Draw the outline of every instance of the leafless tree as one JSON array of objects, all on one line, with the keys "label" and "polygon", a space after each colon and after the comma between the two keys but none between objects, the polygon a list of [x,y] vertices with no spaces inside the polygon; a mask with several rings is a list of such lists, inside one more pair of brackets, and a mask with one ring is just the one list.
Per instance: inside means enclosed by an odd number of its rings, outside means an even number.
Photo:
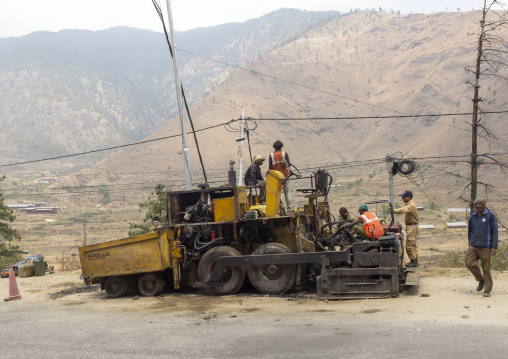
[{"label": "leafless tree", "polygon": [[480,96],[480,77],[494,77],[508,80],[506,73],[508,62],[508,47],[506,41],[503,37],[503,30],[508,29],[508,15],[505,4],[496,0],[484,0],[480,25],[478,36],[477,51],[477,57],[475,66],[466,67],[467,71],[472,72],[475,76],[475,83],[468,83],[474,88],[472,128],[472,143],[471,162],[470,203],[471,207],[477,195],[478,177],[478,136],[485,138],[489,141],[496,140],[494,134],[485,125],[485,119],[483,106],[481,106],[483,100]]}]

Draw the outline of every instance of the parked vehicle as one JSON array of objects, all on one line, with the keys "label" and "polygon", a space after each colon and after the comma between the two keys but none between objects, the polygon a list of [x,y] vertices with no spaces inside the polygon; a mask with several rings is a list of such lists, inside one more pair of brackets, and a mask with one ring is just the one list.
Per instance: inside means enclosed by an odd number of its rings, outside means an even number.
[{"label": "parked vehicle", "polygon": [[219,295],[235,294],[243,285],[246,278],[261,294],[283,294],[295,286],[311,282],[317,284],[318,294],[324,297],[396,297],[406,283],[407,273],[403,265],[403,252],[400,228],[392,223],[384,225],[385,235],[374,242],[366,242],[345,233],[330,213],[327,198],[332,179],[328,172],[320,170],[313,174],[310,188],[300,190],[308,200],[308,204],[294,213],[287,213],[280,203],[280,198],[284,177],[281,172],[269,170],[266,182],[266,205],[261,205],[256,186],[227,186],[211,188],[206,184],[195,190],[167,192],[168,225],[150,233],[79,248],[83,277],[86,284],[100,284],[109,296],[116,297],[126,294],[128,290],[137,288],[142,295],[156,295],[166,288],[178,289],[184,286],[202,287],[208,294]]}]

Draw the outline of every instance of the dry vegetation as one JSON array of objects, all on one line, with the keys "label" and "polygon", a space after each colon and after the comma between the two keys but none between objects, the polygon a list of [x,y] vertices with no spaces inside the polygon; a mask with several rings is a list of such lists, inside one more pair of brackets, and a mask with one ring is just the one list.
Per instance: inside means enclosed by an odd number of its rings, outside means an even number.
[{"label": "dry vegetation", "polygon": [[[258,119],[308,117],[326,117],[373,116],[399,114],[467,112],[471,110],[471,92],[464,83],[467,77],[463,67],[475,60],[475,40],[466,35],[477,30],[478,12],[399,16],[385,13],[361,13],[339,18],[245,65],[246,71],[238,70],[225,80],[212,94],[192,104],[191,111],[197,129],[239,118],[243,105],[248,116]],[[180,138],[174,138],[119,150],[93,167],[81,170],[67,161],[52,161],[29,167],[6,168],[6,191],[10,200],[43,201],[63,208],[58,215],[19,215],[15,225],[23,237],[19,247],[51,256],[58,263],[55,257],[75,253],[78,245],[97,242],[126,237],[129,222],[139,222],[143,217],[138,204],[146,199],[157,183],[162,183],[173,189],[183,188]],[[452,117],[412,119],[303,121],[260,121],[250,135],[253,154],[268,154],[276,137],[284,142],[294,164],[308,174],[315,167],[328,168],[339,187],[333,187],[329,197],[334,214],[342,206],[348,207],[353,214],[359,204],[369,199],[388,197],[386,166],[382,164],[353,167],[332,167],[344,162],[383,157],[400,150],[407,158],[469,154],[468,117]],[[425,207],[421,223],[437,225],[434,231],[422,232],[420,248],[428,264],[434,264],[441,252],[467,248],[463,230],[446,230],[445,223],[453,219],[445,212],[448,207],[463,207],[459,197],[468,181],[468,166],[465,162],[444,163],[440,160],[421,159],[422,178],[417,181],[421,188],[399,176],[395,177],[396,192],[413,189],[417,204]],[[229,159],[237,160],[236,134],[218,128],[197,134],[208,175],[213,186],[226,182]],[[499,94],[508,92],[505,82],[485,82],[483,98],[494,111],[506,103]],[[479,170],[483,182],[496,184],[497,191],[506,192],[506,181],[498,181],[503,174],[496,168],[486,165]],[[147,140],[179,133],[178,119],[172,118]],[[508,138],[508,130],[501,118],[492,116],[486,120],[500,138]],[[502,220],[507,217],[502,196],[489,196],[490,206]],[[190,139],[191,159],[195,183],[202,182],[202,177],[194,147]],[[42,176],[58,176],[61,182],[47,186],[34,185],[34,180]],[[309,183],[303,180],[291,182],[296,205],[306,202],[293,191],[299,187],[308,187]],[[505,151],[502,144],[481,145],[480,151]],[[504,231],[500,239],[507,239]]]}]

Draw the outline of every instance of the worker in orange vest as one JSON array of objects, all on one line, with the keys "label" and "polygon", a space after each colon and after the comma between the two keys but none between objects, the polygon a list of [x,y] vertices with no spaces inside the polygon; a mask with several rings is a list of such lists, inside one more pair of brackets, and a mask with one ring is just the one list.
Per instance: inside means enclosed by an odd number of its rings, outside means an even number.
[{"label": "worker in orange vest", "polygon": [[361,204],[359,207],[359,211],[360,215],[357,221],[358,224],[354,226],[356,233],[365,239],[368,239],[374,241],[380,237],[384,235],[384,230],[378,217],[373,213],[368,211],[368,206],[365,204]]},{"label": "worker in orange vest", "polygon": [[286,179],[289,177],[290,173],[288,166],[290,166],[289,157],[286,151],[282,151],[283,144],[279,139],[272,145],[275,151],[270,154],[269,159],[269,169],[279,171],[285,176],[286,180],[283,185],[283,190],[286,203],[288,210],[291,206],[291,203],[289,193],[289,183]]}]

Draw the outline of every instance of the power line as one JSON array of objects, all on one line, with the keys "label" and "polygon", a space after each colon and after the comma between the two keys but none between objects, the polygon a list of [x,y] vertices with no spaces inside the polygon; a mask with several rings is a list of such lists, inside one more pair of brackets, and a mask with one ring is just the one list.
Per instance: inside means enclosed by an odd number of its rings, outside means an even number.
[{"label": "power line", "polygon": [[[439,117],[458,116],[468,116],[474,114],[469,112],[463,112],[459,113],[454,113],[432,114],[406,115],[398,115],[376,116],[361,116],[339,117],[325,117],[303,118],[261,118],[255,120],[257,121],[308,121],[313,120],[349,120],[372,119],[384,119],[407,118]],[[490,114],[501,114],[508,113],[508,110],[501,111],[483,112]],[[461,129],[459,127],[453,126],[449,126],[454,128]]]},{"label": "power line", "polygon": [[[350,101],[354,101],[356,103],[360,103],[365,105],[383,110],[391,111],[393,113],[400,113],[405,115],[400,117],[406,117],[410,118],[415,117],[426,117],[421,115],[412,115],[406,114],[400,111],[387,108],[383,106],[373,104],[363,101],[334,93],[309,86],[300,84],[295,82],[283,79],[272,75],[268,75],[264,73],[250,69],[237,65],[231,64],[224,61],[219,60],[208,57],[189,51],[177,48],[181,52],[212,61],[231,67],[241,70],[250,72],[250,73],[263,76],[277,80],[286,83],[314,91],[319,92]],[[457,129],[468,132],[472,131],[465,129],[435,121],[434,123]],[[483,112],[483,114],[494,113],[504,113],[508,112],[508,111],[502,111],[498,112],[492,111],[494,112]],[[457,116],[462,115],[472,115],[472,113],[465,114],[457,114]],[[354,118],[342,118],[345,119],[358,119],[353,117]],[[392,118],[390,115],[384,118]],[[452,114],[445,116],[450,116],[454,114]],[[367,118],[373,118],[372,116]]]},{"label": "power line", "polygon": [[[66,158],[88,154],[100,152],[110,150],[132,146],[144,144],[148,143],[182,136],[181,134],[177,134],[148,140],[141,141],[133,143],[94,150],[72,154],[67,155],[63,155],[49,158],[27,161],[15,163],[0,165],[0,167],[4,167],[34,163],[52,160]],[[195,132],[199,132],[211,129],[218,127],[223,126],[236,120],[232,120],[227,122],[207,127],[194,131]],[[191,134],[193,132],[187,132],[187,134]]]}]

